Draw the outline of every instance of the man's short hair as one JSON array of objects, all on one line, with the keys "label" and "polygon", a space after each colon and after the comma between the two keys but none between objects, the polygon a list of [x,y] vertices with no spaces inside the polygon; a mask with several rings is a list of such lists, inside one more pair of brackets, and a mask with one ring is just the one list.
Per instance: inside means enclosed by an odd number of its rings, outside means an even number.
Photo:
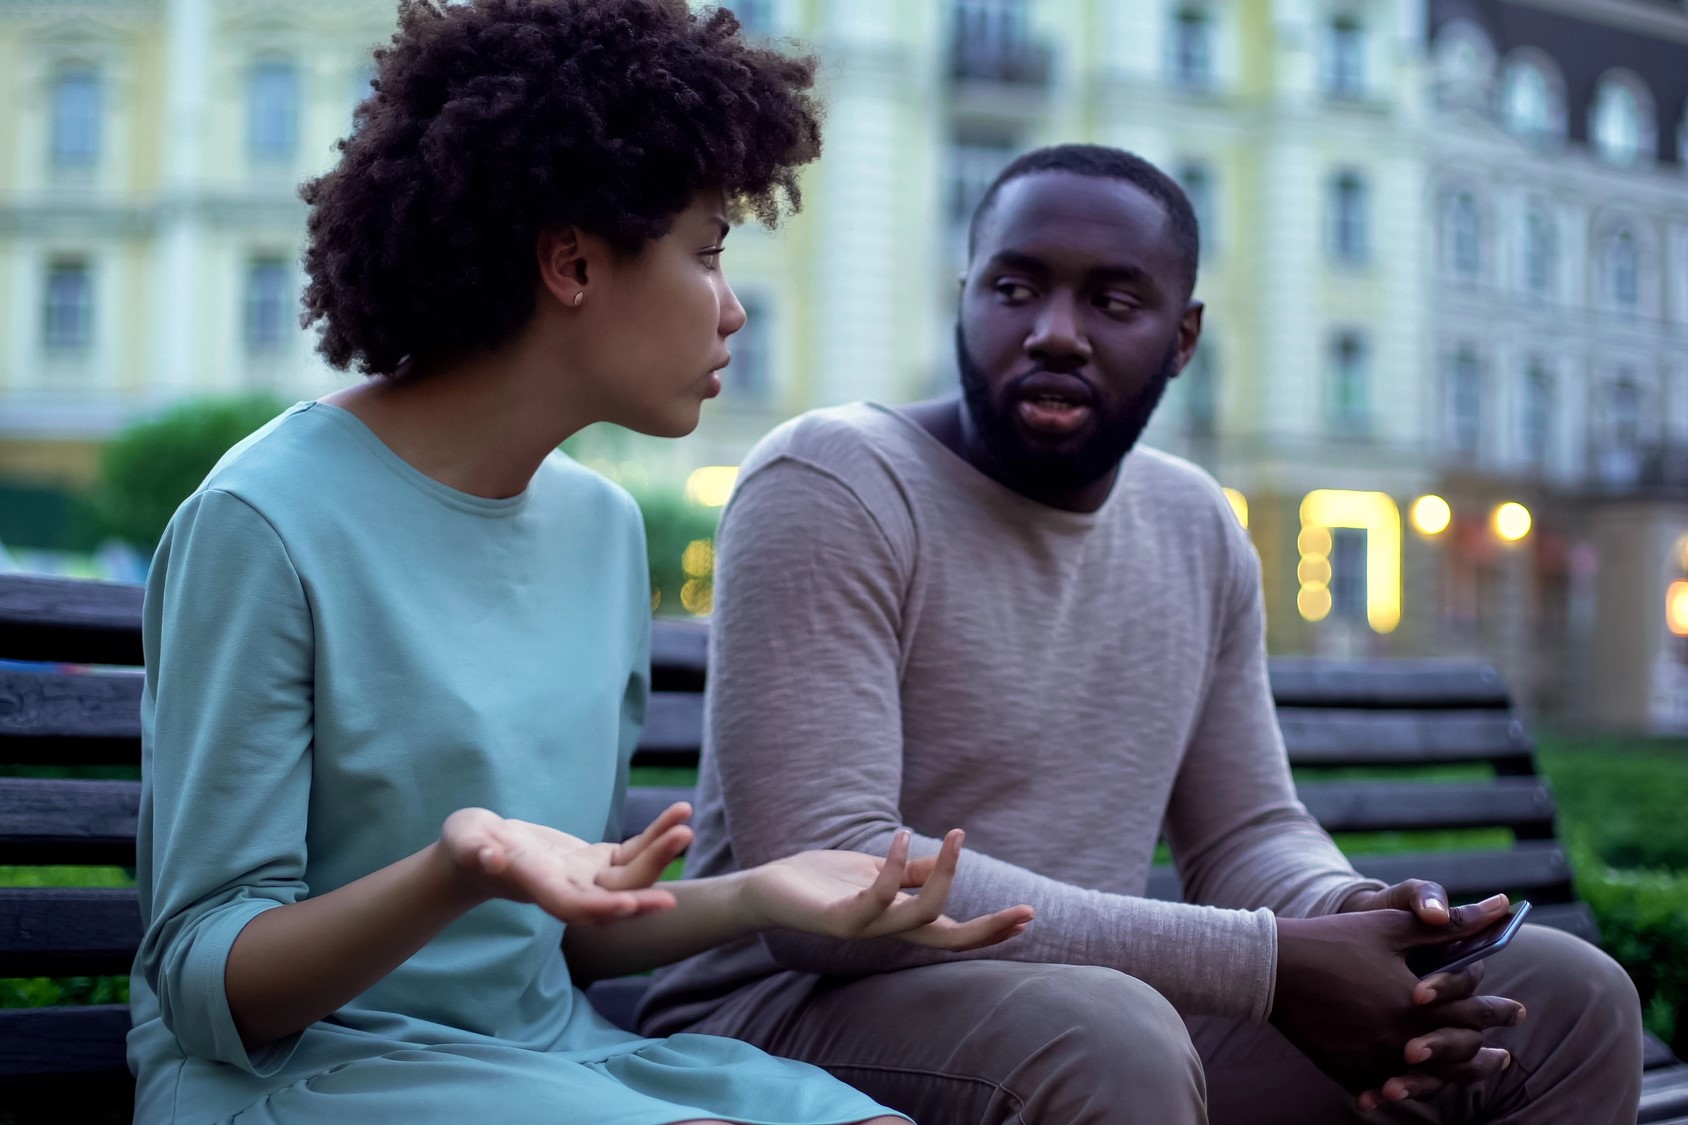
[{"label": "man's short hair", "polygon": [[969,260],[976,249],[979,232],[1001,189],[1014,180],[1037,173],[1056,172],[1127,181],[1158,201],[1167,213],[1188,298],[1194,288],[1199,260],[1199,223],[1187,195],[1175,180],[1141,157],[1121,149],[1093,144],[1062,144],[1035,149],[1018,156],[1004,168],[986,190],[971,218],[968,239]]}]

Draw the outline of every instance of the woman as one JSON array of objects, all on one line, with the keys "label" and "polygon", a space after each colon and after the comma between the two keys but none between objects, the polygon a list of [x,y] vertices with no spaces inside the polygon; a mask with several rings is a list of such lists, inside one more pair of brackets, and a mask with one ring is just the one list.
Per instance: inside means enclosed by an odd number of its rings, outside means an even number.
[{"label": "woman", "polygon": [[691,15],[681,0],[484,0],[448,6],[409,0],[337,168],[304,188],[310,209],[306,311],[330,363],[376,376],[361,386],[294,408],[232,451],[177,513],[158,551],[147,589],[140,882],[147,932],[133,973],[138,1121],[593,1122],[644,1125],[713,1121],[810,1123],[902,1120],[818,1070],[710,1036],[641,1040],[598,1018],[575,986],[586,979],[638,971],[776,924],[839,937],[888,936],[958,950],[1006,940],[1030,921],[1029,907],[957,924],[940,913],[961,842],[953,832],[939,856],[908,862],[906,834],[885,858],[811,852],[727,879],[654,885],[691,836],[680,804],[632,842],[615,845],[617,812],[648,689],[648,586],[640,514],[625,493],[553,452],[561,440],[596,420],[672,437],[693,429],[745,314],[718,269],[729,220],[743,207],[770,221],[819,146],[811,63],[744,44],[730,14]]}]

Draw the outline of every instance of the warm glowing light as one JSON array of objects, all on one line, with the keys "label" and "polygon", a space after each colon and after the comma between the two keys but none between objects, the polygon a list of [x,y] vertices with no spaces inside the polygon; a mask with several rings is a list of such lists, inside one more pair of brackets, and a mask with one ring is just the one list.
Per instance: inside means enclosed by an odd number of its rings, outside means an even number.
[{"label": "warm glowing light", "polygon": [[1223,489],[1224,494],[1239,522],[1246,529],[1249,525],[1249,515],[1247,498],[1239,491],[1228,487]]},{"label": "warm glowing light", "polygon": [[1501,539],[1508,542],[1516,542],[1526,537],[1530,532],[1532,525],[1532,515],[1526,507],[1516,502],[1507,502],[1498,506],[1493,513],[1492,522],[1494,532]]},{"label": "warm glowing light", "polygon": [[1667,591],[1666,606],[1666,617],[1668,627],[1673,634],[1680,636],[1688,636],[1688,581],[1679,580],[1671,583]]},{"label": "warm glowing light", "polygon": [[680,595],[683,608],[695,616],[707,616],[712,610],[712,583],[701,579],[693,578],[684,583]]},{"label": "warm glowing light", "polygon": [[693,540],[684,550],[681,562],[684,573],[691,578],[709,578],[713,572],[713,545],[710,539]]},{"label": "warm glowing light", "polygon": [[1297,579],[1304,585],[1328,585],[1332,576],[1332,567],[1327,557],[1320,555],[1309,555],[1302,558],[1297,569]]},{"label": "warm glowing light", "polygon": [[1303,618],[1311,622],[1321,621],[1331,612],[1332,598],[1328,588],[1321,584],[1309,584],[1302,587],[1297,596],[1297,607]]},{"label": "warm glowing light", "polygon": [[[1303,556],[1329,556],[1331,543],[1329,528],[1355,528],[1367,531],[1366,583],[1368,623],[1375,632],[1387,635],[1399,625],[1401,614],[1401,533],[1399,508],[1393,498],[1384,493],[1337,490],[1317,490],[1304,497],[1300,511],[1303,528],[1298,540]],[[1329,613],[1329,591],[1316,585],[1304,586],[1297,604],[1306,620],[1319,620]]]},{"label": "warm glowing light", "polygon": [[1328,529],[1320,526],[1305,526],[1299,535],[1297,541],[1298,549],[1303,556],[1328,556],[1332,549],[1332,538]]},{"label": "warm glowing light", "polygon": [[1446,500],[1436,495],[1425,495],[1419,497],[1412,505],[1409,514],[1410,519],[1415,529],[1421,534],[1427,536],[1435,536],[1446,530],[1450,526],[1452,514],[1450,506]]},{"label": "warm glowing light", "polygon": [[740,470],[735,466],[706,466],[695,470],[689,475],[685,488],[687,499],[705,507],[720,507],[726,505]]},{"label": "warm glowing light", "polygon": [[653,588],[651,600],[651,611],[654,615],[661,606],[662,596],[660,588]]}]

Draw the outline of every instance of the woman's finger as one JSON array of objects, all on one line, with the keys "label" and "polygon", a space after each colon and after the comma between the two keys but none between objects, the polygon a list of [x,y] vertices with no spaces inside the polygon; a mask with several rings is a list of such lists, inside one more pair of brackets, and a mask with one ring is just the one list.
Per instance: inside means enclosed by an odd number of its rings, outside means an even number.
[{"label": "woman's finger", "polygon": [[[934,863],[926,869],[918,895],[900,895],[870,927],[866,936],[883,936],[919,928],[930,924],[942,917],[945,902],[953,881],[964,837],[962,830],[953,828],[946,836]],[[902,878],[902,885],[910,885],[911,874],[906,871]]]},{"label": "woman's finger", "polygon": [[651,842],[624,864],[608,866],[599,871],[594,880],[598,886],[611,890],[631,890],[648,887],[660,880],[670,863],[688,847],[694,835],[690,826],[676,823],[669,827],[664,834]]},{"label": "woman's finger", "polygon": [[630,864],[638,854],[666,835],[671,829],[687,820],[692,812],[692,806],[686,801],[672,803],[638,835],[618,845],[615,850],[613,862],[618,865]]},{"label": "woman's finger", "polygon": [[1008,940],[1024,932],[1036,914],[1029,905],[1020,905],[962,922],[943,916],[924,926],[891,935],[901,940],[924,947],[958,951],[988,947]]}]

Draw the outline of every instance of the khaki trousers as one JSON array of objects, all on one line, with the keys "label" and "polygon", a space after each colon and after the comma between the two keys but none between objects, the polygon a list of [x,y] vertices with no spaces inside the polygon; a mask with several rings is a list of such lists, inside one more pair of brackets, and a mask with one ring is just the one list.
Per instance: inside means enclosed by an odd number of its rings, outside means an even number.
[{"label": "khaki trousers", "polygon": [[745,988],[688,1030],[743,1038],[773,1053],[813,1062],[923,1125],[1194,1125],[1316,1125],[1323,1122],[1436,1123],[1494,1122],[1509,1125],[1634,1125],[1639,1094],[1642,1049],[1638,998],[1626,974],[1600,950],[1557,931],[1526,925],[1508,949],[1487,961],[1483,991],[1519,999],[1529,1014],[1521,1026],[1488,1032],[1489,1041],[1512,1051],[1513,1063],[1495,1078],[1476,1086],[1447,1091],[1432,1102],[1387,1106],[1367,1116],[1354,1111],[1351,1098],[1272,1028],[1212,1018],[1183,1019],[1161,995],[1135,978],[1104,968],[972,959],[848,981],[786,973]]}]

